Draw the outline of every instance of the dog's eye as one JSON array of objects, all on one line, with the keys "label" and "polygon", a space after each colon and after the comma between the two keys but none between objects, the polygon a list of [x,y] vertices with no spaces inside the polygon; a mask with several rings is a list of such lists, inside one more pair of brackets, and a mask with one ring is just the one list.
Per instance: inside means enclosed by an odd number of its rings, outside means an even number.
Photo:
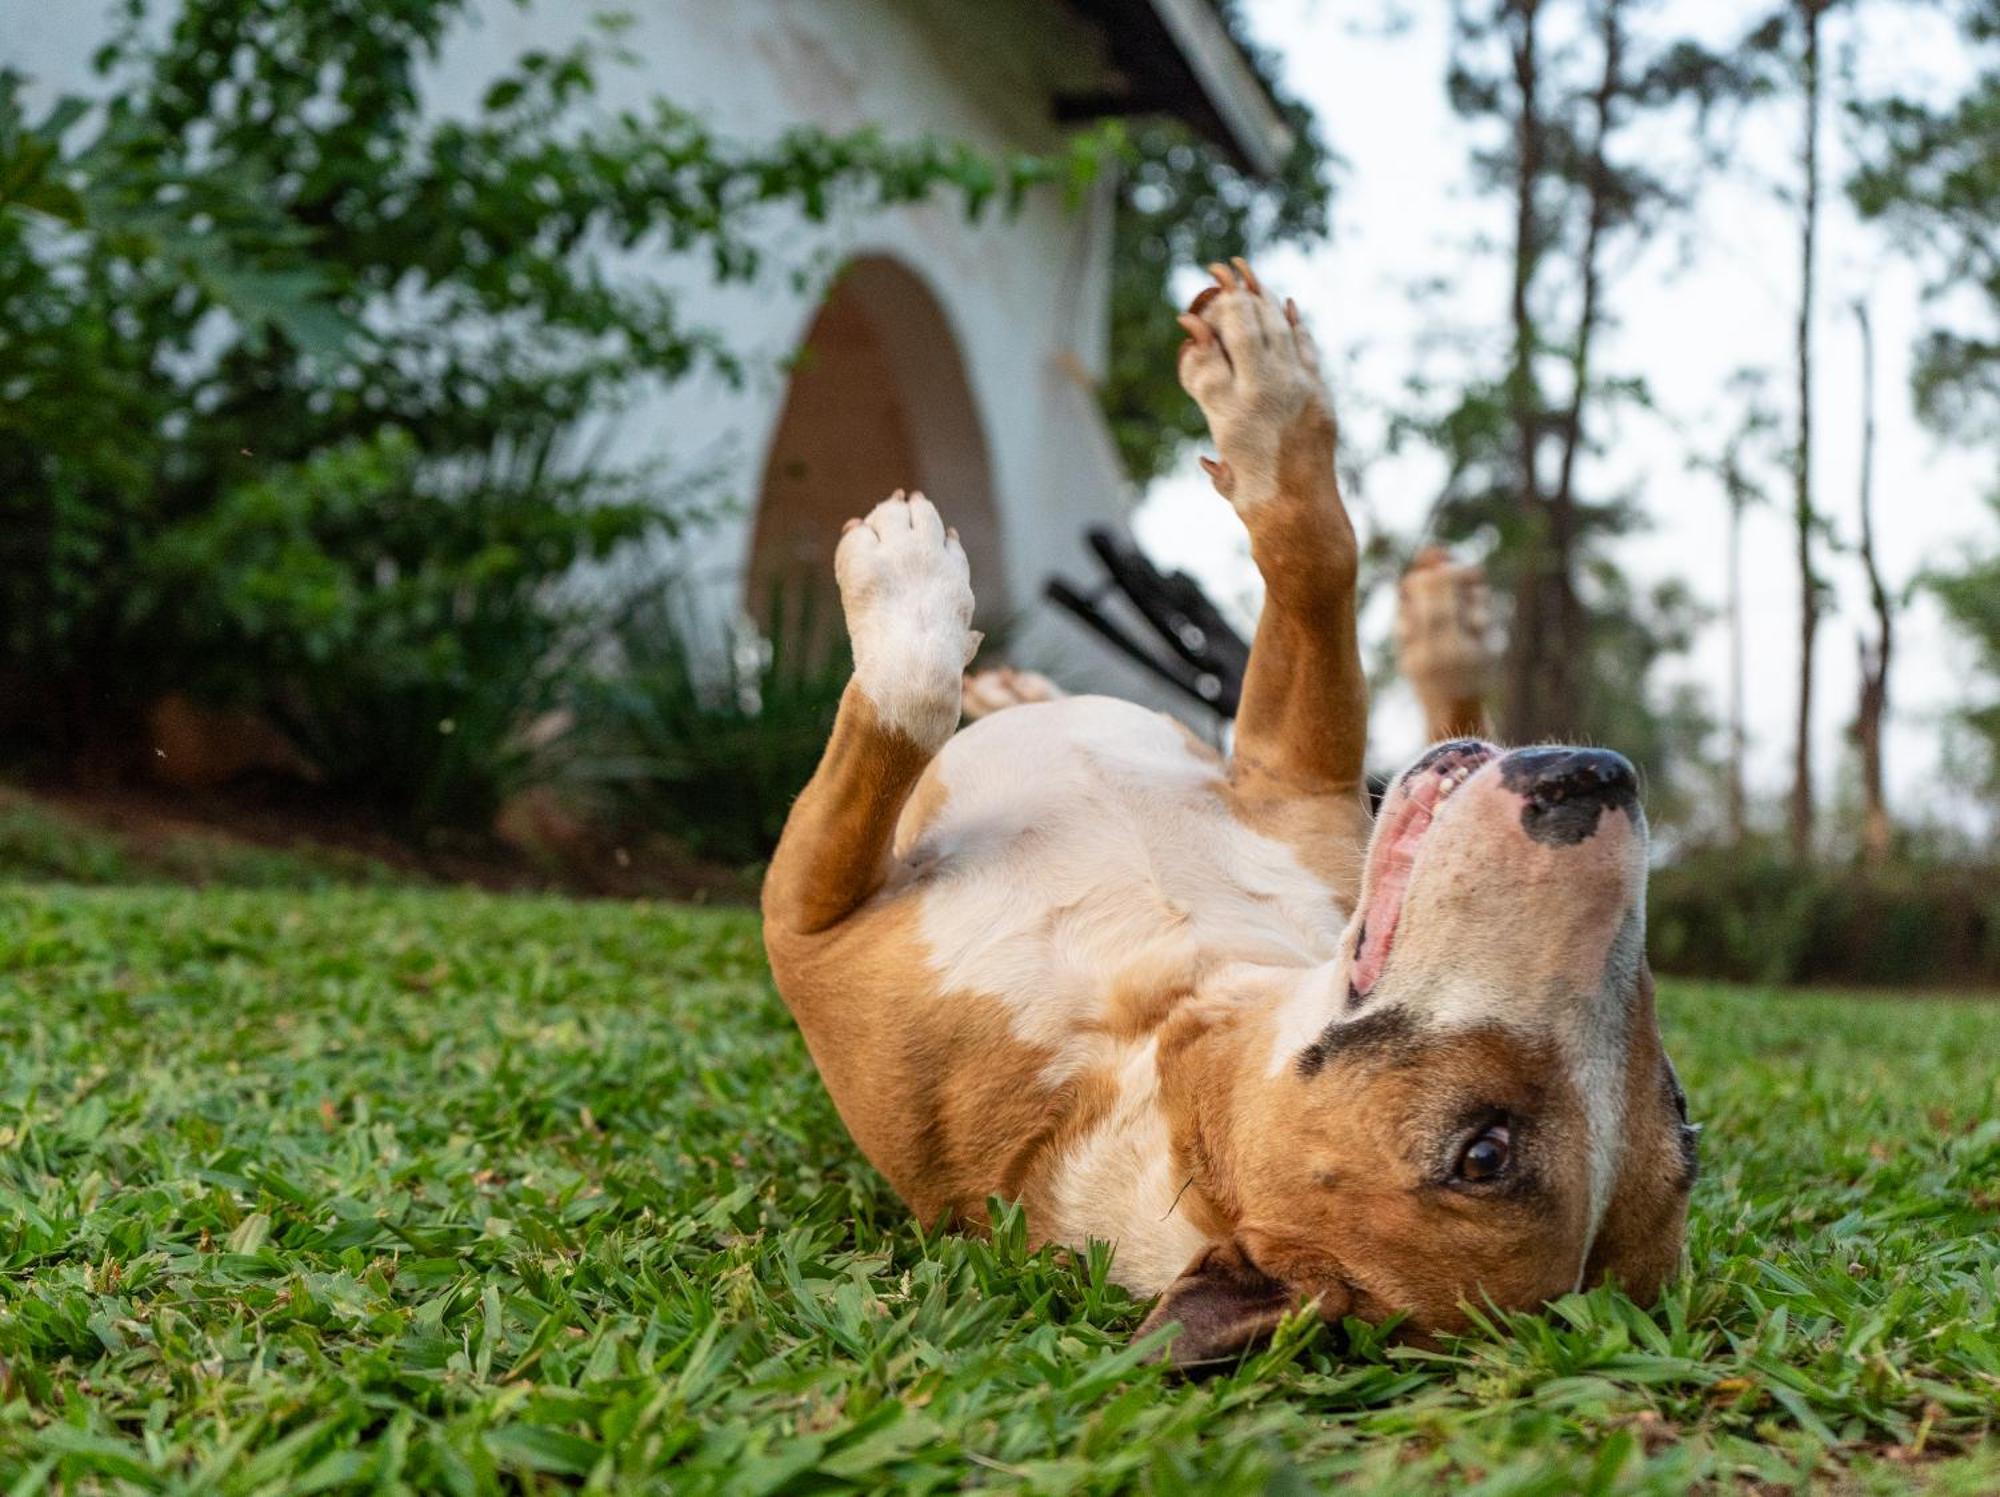
[{"label": "dog's eye", "polygon": [[1486,1127],[1466,1145],[1457,1163],[1456,1174],[1460,1180],[1476,1183],[1493,1180],[1506,1171],[1511,1159],[1511,1137],[1509,1125],[1496,1123]]}]

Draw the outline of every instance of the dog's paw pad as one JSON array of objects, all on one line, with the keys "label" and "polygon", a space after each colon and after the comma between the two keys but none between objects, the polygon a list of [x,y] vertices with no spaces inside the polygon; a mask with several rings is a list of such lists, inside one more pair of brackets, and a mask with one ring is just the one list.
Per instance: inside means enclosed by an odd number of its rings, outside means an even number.
[{"label": "dog's paw pad", "polygon": [[1210,267],[1215,284],[1204,289],[1178,321],[1189,335],[1180,352],[1180,382],[1206,416],[1230,481],[1225,484],[1212,466],[1219,488],[1237,504],[1254,504],[1276,492],[1278,453],[1288,426],[1326,407],[1316,348],[1293,303],[1270,296],[1246,262]]},{"label": "dog's paw pad", "polygon": [[835,553],[835,569],[853,653],[856,683],[885,725],[932,751],[941,746],[958,724],[962,674],[979,642],[970,625],[974,605],[967,559],[958,539],[925,496],[899,492],[876,506],[865,519],[848,522]]}]

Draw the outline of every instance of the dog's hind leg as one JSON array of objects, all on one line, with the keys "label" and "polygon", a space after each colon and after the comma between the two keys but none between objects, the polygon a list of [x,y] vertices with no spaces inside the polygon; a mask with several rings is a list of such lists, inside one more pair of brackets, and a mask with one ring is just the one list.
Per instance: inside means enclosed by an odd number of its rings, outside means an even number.
[{"label": "dog's hind leg", "polygon": [[1000,667],[967,674],[964,679],[962,693],[963,716],[968,721],[976,721],[1006,708],[1062,699],[1066,694],[1045,676],[1032,670]]},{"label": "dog's hind leg", "polygon": [[905,802],[925,768],[959,725],[963,671],[979,639],[970,629],[973,601],[965,553],[927,498],[899,493],[875,507],[865,520],[850,520],[836,551],[835,569],[856,665],[819,767],[790,812],[764,884],[763,905],[767,926],[797,935],[816,935],[841,922],[880,889],[890,872],[892,835]]},{"label": "dog's hind leg", "polygon": [[1335,426],[1311,339],[1291,303],[1270,299],[1247,265],[1213,267],[1215,281],[1180,319],[1191,336],[1180,353],[1179,378],[1208,418],[1220,460],[1204,462],[1215,484],[1244,520],[1267,594],[1251,652],[1236,724],[1232,776],[1240,796],[1250,805],[1281,807],[1314,823],[1301,837],[1327,839],[1333,859],[1358,862],[1368,831],[1364,766],[1367,726],[1367,688],[1358,645],[1356,613],[1357,542],[1335,480]]},{"label": "dog's hind leg", "polygon": [[1442,549],[1432,547],[1419,553],[1400,582],[1396,625],[1397,665],[1423,705],[1430,742],[1491,735],[1484,695],[1492,670],[1489,596],[1482,569],[1476,565],[1454,565]]}]

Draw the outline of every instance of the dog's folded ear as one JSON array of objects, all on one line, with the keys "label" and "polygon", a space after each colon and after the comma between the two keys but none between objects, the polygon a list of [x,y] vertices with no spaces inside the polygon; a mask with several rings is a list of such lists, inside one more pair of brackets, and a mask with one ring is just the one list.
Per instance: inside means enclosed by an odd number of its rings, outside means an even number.
[{"label": "dog's folded ear", "polygon": [[1171,1323],[1179,1323],[1179,1332],[1159,1356],[1176,1369],[1190,1369],[1231,1359],[1271,1334],[1285,1318],[1310,1296],[1261,1270],[1236,1240],[1212,1244],[1166,1289],[1135,1334],[1141,1338]]}]

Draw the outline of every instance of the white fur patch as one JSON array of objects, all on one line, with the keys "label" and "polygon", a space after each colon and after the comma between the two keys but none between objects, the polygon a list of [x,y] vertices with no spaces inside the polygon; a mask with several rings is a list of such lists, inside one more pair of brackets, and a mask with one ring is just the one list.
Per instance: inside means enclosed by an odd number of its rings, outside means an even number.
[{"label": "white fur patch", "polygon": [[1627,1122],[1627,1073],[1632,1016],[1629,995],[1637,985],[1639,969],[1645,958],[1643,904],[1622,926],[1607,962],[1602,993],[1565,1036],[1574,1083],[1583,1102],[1590,1134],[1589,1234],[1579,1281],[1614,1191],[1624,1151]]},{"label": "white fur patch", "polygon": [[1165,1289],[1206,1245],[1205,1237],[1179,1208],[1187,1180],[1173,1176],[1171,1144],[1165,1117],[1158,1104],[1157,1039],[1124,1046],[1116,1062],[1119,1092],[1111,1114],[1056,1162],[1050,1184],[1052,1196],[1048,1236],[1077,1246],[1092,1238],[1114,1244],[1113,1279],[1137,1295],[1153,1295]]},{"label": "white fur patch", "polygon": [[843,535],[835,554],[835,569],[854,658],[855,680],[885,726],[902,733],[926,750],[941,748],[958,726],[963,672],[978,642],[970,627],[973,603],[967,559],[955,535],[948,534],[937,511],[922,494],[887,499]]},{"label": "white fur patch", "polygon": [[1301,975],[1279,999],[1274,1012],[1273,1040],[1265,1075],[1274,1078],[1298,1062],[1300,1054],[1321,1037],[1328,1027],[1340,1017],[1347,983],[1348,962],[1344,956]]},{"label": "white fur patch", "polygon": [[1171,718],[1101,696],[1020,705],[973,724],[948,744],[933,767],[947,792],[933,818],[914,838],[908,825],[897,838],[897,854],[926,870],[920,921],[938,991],[986,994],[1006,1005],[1014,1035],[1051,1053],[1040,1082],[1054,1086],[1085,1072],[1111,1070],[1120,1088],[1112,1113],[1053,1164],[1051,1238],[1076,1245],[1091,1237],[1116,1243],[1113,1278],[1136,1293],[1157,1293],[1185,1268],[1205,1241],[1175,1205],[1186,1179],[1174,1178],[1168,1123],[1158,1104],[1157,1041],[1119,1042],[1103,1031],[1115,999],[1198,983],[1214,1001],[1262,1002],[1273,987],[1329,960],[1346,917],[1333,895],[1283,843],[1254,832],[1231,814],[1221,763],[1197,748]]},{"label": "white fur patch", "polygon": [[974,724],[947,745],[934,767],[948,792],[941,811],[903,855],[927,867],[920,923],[940,991],[989,994],[1007,1005],[1017,1037],[1055,1053],[1046,1080],[1058,1083],[1099,1058],[1097,1029],[1112,997],[1135,985],[1197,980],[1231,962],[1300,969],[1331,958],[1346,914],[1287,846],[1237,821],[1222,796],[1223,768],[1194,748],[1172,720],[1129,703],[1091,696],[1016,707]]}]

